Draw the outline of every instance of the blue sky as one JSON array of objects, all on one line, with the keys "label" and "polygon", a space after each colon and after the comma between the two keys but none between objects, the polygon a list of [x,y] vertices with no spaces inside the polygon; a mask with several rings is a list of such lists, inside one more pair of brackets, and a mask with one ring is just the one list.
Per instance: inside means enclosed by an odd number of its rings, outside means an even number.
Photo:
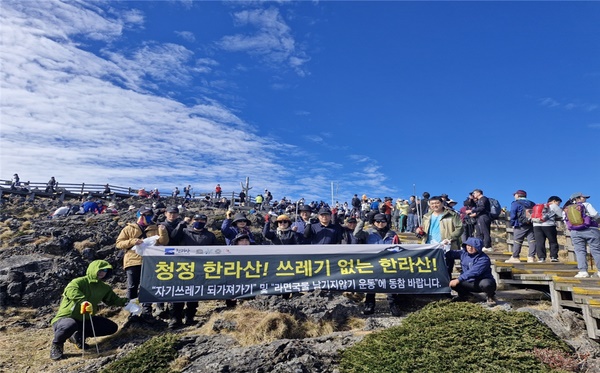
[{"label": "blue sky", "polygon": [[600,2],[343,2],[339,1],[267,2],[134,1],[110,2],[1,1],[0,179],[10,179],[16,171],[24,181],[45,182],[51,175],[64,182],[106,183],[166,191],[192,183],[196,191],[210,191],[219,182],[225,192],[240,191],[240,182],[249,177],[253,196],[268,187],[277,199],[282,197],[331,200],[332,181],[336,200],[349,201],[353,193],[406,198],[415,192],[446,193],[459,202],[476,187],[507,205],[516,189],[525,189],[536,203],[556,194],[564,199],[577,190],[600,198]]}]

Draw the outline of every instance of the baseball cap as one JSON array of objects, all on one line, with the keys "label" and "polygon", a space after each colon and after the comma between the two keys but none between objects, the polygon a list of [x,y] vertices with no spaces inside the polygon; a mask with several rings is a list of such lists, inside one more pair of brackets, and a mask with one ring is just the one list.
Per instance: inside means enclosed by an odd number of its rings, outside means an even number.
[{"label": "baseball cap", "polygon": [[166,212],[173,213],[179,213],[179,209],[175,206],[169,206],[166,210]]},{"label": "baseball cap", "polygon": [[571,200],[581,197],[587,198],[591,198],[590,197],[589,195],[585,195],[581,192],[575,192],[577,193],[573,193],[570,197]]},{"label": "baseball cap", "polygon": [[514,192],[513,195],[518,195],[523,197],[527,197],[527,192],[523,190],[518,190]]}]

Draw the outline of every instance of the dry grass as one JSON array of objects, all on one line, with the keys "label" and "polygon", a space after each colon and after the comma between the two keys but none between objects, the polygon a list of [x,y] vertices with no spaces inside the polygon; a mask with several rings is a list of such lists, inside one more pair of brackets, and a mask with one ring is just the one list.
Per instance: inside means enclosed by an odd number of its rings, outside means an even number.
[{"label": "dry grass", "polygon": [[39,245],[49,241],[52,240],[52,237],[48,236],[41,236],[32,243],[35,245]]},{"label": "dry grass", "polygon": [[88,239],[85,240],[76,242],[73,244],[74,248],[80,252],[87,248],[95,248],[97,244],[93,241]]},{"label": "dry grass", "polygon": [[207,323],[200,328],[200,333],[206,335],[223,334],[227,334],[233,337],[243,346],[247,346],[271,342],[280,339],[294,339],[316,337],[329,334],[335,331],[333,325],[329,323],[300,322],[290,315],[277,312],[260,311],[242,306],[238,306],[238,308],[211,316]]},{"label": "dry grass", "polygon": [[[37,311],[33,309],[19,307],[0,310],[0,372],[51,372],[67,368],[71,371],[76,371],[78,362],[83,366],[85,360],[98,358],[95,347],[97,341],[101,357],[114,355],[119,347],[123,344],[122,340],[132,339],[132,335],[141,333],[134,328],[119,331],[113,336],[94,338],[86,340],[93,348],[85,352],[85,356],[82,360],[82,351],[78,349],[72,344],[68,342],[64,345],[65,358],[58,361],[52,361],[49,357],[50,346],[53,336],[53,331],[49,323],[53,315],[47,318],[48,324],[39,328],[40,319],[36,317]],[[119,325],[123,325],[127,318],[128,312],[112,308],[105,308],[97,314],[108,317]]]}]

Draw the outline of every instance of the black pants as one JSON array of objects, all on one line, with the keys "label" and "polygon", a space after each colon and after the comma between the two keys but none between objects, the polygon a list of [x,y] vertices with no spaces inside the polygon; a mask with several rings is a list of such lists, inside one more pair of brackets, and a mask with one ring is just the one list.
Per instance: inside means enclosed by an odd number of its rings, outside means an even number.
[{"label": "black pants", "polygon": [[558,259],[559,245],[557,239],[557,229],[555,225],[551,226],[534,226],[533,229],[535,240],[536,253],[539,259],[546,259],[546,254],[545,241],[548,240],[550,248],[550,257]]},{"label": "black pants", "polygon": [[[118,326],[116,323],[106,318],[98,316],[91,316],[91,322],[88,314],[85,317],[85,337],[92,337],[95,335],[97,337],[111,335],[117,332]],[[67,340],[76,332],[83,333],[83,321],[79,321],[72,318],[65,317],[58,320],[53,324],[54,336],[53,343],[63,344]],[[94,326],[92,329],[92,321]]]},{"label": "black pants", "polygon": [[[176,318],[181,320],[184,316],[189,319],[193,319],[196,313],[199,303],[197,300],[192,302],[183,302],[173,303],[170,314],[172,318]],[[185,313],[184,310],[184,305],[185,307]]]},{"label": "black pants", "polygon": [[[127,297],[129,300],[134,299],[138,297],[140,281],[141,281],[141,264],[136,266],[130,266],[125,269],[127,277]],[[152,314],[152,303],[143,303],[142,305],[144,313]]]},{"label": "black pants", "polygon": [[482,215],[477,218],[477,238],[482,239],[485,248],[491,248],[492,246],[490,231],[491,223],[491,218],[487,215]]},{"label": "black pants", "polygon": [[473,282],[464,281],[459,283],[458,286],[451,288],[457,292],[459,296],[466,296],[472,293],[479,293],[484,292],[489,297],[494,297],[497,286],[495,280],[486,278],[486,279],[477,280]]}]

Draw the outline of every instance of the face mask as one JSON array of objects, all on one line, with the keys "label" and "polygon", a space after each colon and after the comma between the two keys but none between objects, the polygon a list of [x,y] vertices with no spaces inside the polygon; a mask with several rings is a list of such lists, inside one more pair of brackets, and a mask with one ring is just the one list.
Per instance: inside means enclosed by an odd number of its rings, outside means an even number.
[{"label": "face mask", "polygon": [[138,224],[144,226],[146,226],[152,224],[152,216],[142,215],[141,215],[138,220]]},{"label": "face mask", "polygon": [[194,222],[193,224],[193,228],[197,230],[201,230],[205,227],[206,223],[204,222]]}]

